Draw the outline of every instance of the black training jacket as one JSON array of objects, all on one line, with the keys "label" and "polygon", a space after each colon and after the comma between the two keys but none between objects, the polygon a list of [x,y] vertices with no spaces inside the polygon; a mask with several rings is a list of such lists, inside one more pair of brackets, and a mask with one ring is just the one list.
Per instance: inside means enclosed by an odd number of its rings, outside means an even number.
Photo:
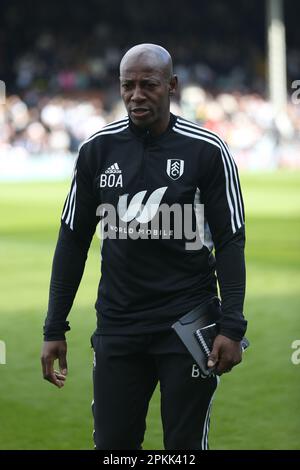
[{"label": "black training jacket", "polygon": [[[104,334],[135,334],[168,329],[179,317],[203,301],[216,295],[218,281],[222,303],[221,334],[239,341],[245,332],[247,323],[243,316],[245,281],[244,247],[245,241],[243,204],[237,168],[227,146],[219,136],[184,119],[171,114],[167,131],[155,138],[148,131],[137,128],[128,117],[107,125],[81,145],[75,167],[71,188],[63,209],[59,236],[53,262],[48,309],[44,330],[46,340],[64,339],[64,333],[70,328],[66,319],[75,297],[83,272],[88,250],[98,222],[102,219],[101,274],[96,304],[97,316],[97,332]],[[201,245],[187,250],[187,242],[193,240],[185,230],[185,220],[190,218],[192,228],[201,235]],[[166,227],[162,210],[174,206],[182,211],[182,216],[172,214]],[[175,232],[176,224],[182,230],[183,236]],[[129,227],[135,227],[136,237],[127,235],[133,230]]]}]

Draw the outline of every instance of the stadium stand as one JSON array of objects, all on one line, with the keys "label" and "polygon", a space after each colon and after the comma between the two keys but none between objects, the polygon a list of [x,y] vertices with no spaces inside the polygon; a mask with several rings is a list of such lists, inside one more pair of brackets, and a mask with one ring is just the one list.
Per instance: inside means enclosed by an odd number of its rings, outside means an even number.
[{"label": "stadium stand", "polygon": [[[0,106],[0,164],[4,175],[7,159],[37,158],[43,155],[72,155],[76,153],[79,143],[108,122],[125,114],[118,93],[118,65],[123,52],[138,42],[156,42],[169,49],[174,58],[181,85],[180,91],[173,104],[173,110],[221,134],[231,146],[240,167],[257,169],[284,167],[300,167],[300,105],[289,99],[286,116],[276,119],[266,92],[265,12],[262,1],[231,0],[230,6],[219,0],[200,6],[198,1],[190,0],[175,5],[169,0],[141,6],[137,0],[128,2],[87,0],[83,3],[62,1],[58,5],[54,2],[32,2],[33,9],[28,9],[25,2],[3,0],[1,5],[0,26],[0,78],[5,81],[7,88],[6,106]],[[287,64],[289,95],[293,90],[290,83],[300,78],[300,42],[296,20],[300,12],[299,3],[292,1],[286,2]]]}]

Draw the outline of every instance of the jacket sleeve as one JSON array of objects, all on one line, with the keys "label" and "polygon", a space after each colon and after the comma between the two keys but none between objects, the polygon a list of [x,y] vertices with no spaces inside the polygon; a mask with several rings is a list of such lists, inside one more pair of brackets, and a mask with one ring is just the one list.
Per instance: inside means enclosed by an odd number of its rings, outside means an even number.
[{"label": "jacket sleeve", "polygon": [[245,241],[244,209],[237,167],[227,146],[223,141],[219,140],[218,145],[214,146],[207,164],[207,171],[203,185],[202,201],[204,205],[204,213],[210,229],[215,248],[216,266],[217,276],[222,304],[222,318],[220,324],[220,334],[237,341],[241,340],[246,330],[247,324],[243,314],[243,308],[245,293],[245,284],[246,280],[244,255]]},{"label": "jacket sleeve", "polygon": [[82,277],[89,247],[97,224],[96,209],[96,205],[93,188],[93,178],[92,171],[89,165],[88,156],[83,147],[79,154],[75,165],[73,177],[70,190],[65,202],[61,219],[61,225],[53,261],[50,285],[48,309],[44,327],[44,336],[45,340],[60,340],[65,339],[64,333],[70,329],[69,324],[66,320],[71,308],[79,285]]}]

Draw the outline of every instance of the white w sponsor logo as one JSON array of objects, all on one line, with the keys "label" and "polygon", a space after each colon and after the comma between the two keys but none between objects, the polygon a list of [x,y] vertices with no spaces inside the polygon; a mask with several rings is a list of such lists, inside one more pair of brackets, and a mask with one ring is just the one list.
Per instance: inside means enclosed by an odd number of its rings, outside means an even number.
[{"label": "white w sponsor logo", "polygon": [[118,213],[121,220],[125,222],[129,222],[135,218],[139,223],[146,223],[152,220],[157,212],[162,199],[167,187],[162,187],[155,190],[149,197],[145,205],[143,207],[142,202],[147,192],[147,190],[141,191],[134,195],[128,207],[127,204],[128,194],[124,194],[119,198],[118,207]]}]

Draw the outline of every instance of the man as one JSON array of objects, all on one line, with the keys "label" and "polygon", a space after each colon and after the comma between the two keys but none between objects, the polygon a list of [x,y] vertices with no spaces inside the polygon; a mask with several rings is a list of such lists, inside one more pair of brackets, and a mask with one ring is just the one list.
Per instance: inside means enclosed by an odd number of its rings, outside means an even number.
[{"label": "man", "polygon": [[[59,237],[53,263],[48,312],[44,328],[45,340],[42,353],[43,377],[58,387],[64,386],[67,372],[65,332],[69,329],[67,318],[82,276],[89,246],[99,219],[103,221],[108,213],[114,213],[115,221],[109,220],[102,238],[102,273],[96,305],[98,323],[92,341],[95,352],[94,377],[94,439],[96,449],[142,449],[148,403],[159,380],[161,391],[161,409],[165,449],[207,449],[211,402],[220,375],[230,370],[241,361],[240,341],[246,329],[246,322],[242,314],[245,288],[243,205],[236,166],[225,143],[216,135],[170,113],[170,98],[177,89],[177,78],[173,73],[171,56],[164,48],[152,44],[140,44],[125,53],[120,65],[120,79],[121,95],[128,113],[128,117],[108,125],[90,138],[80,148],[70,192],[64,206]],[[202,378],[192,358],[171,327],[176,320],[199,304],[210,304],[216,293],[216,269],[222,302],[220,329],[208,362],[209,367],[216,367],[216,375]],[[176,220],[171,223],[169,231],[149,228],[162,206],[191,207],[195,226],[197,201],[204,205],[205,225],[204,244],[195,249],[187,249],[187,236],[172,236]],[[59,372],[52,369],[56,358],[59,362]],[[214,243],[216,260],[211,253]]]}]

